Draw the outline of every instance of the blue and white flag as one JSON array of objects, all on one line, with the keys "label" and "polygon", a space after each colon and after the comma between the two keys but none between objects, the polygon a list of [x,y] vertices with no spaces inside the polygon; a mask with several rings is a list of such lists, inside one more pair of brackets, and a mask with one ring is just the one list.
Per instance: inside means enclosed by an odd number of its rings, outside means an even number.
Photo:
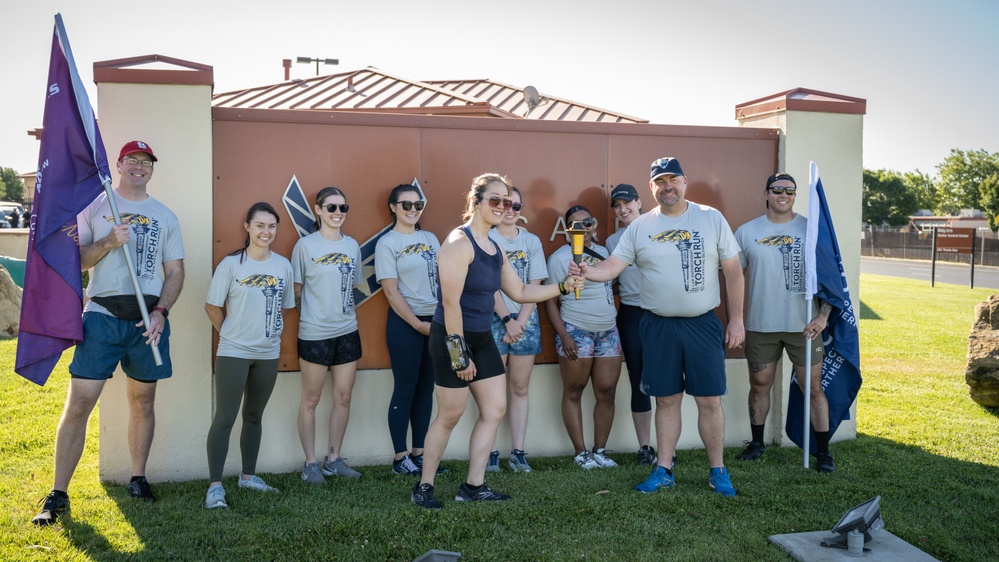
[{"label": "blue and white flag", "polygon": [[[816,165],[811,163],[809,190],[809,208],[805,250],[806,270],[806,299],[817,297],[834,307],[822,336],[825,350],[822,368],[822,385],[829,404],[830,436],[834,434],[841,422],[850,417],[850,408],[856,398],[862,383],[860,368],[859,335],[856,317],[850,296],[836,235]],[[803,426],[804,396],[794,378],[789,390],[788,411],[785,430],[787,435],[794,443],[803,448]],[[809,450],[813,455],[817,450],[814,432],[810,431]]]},{"label": "blue and white flag", "polygon": [[77,214],[89,205],[111,180],[105,148],[86,91],[77,71],[61,16],[57,13],[51,53],[34,200],[34,212],[31,217],[26,268],[15,365],[15,372],[40,385],[44,384],[64,350],[82,341],[82,278],[77,232]]}]

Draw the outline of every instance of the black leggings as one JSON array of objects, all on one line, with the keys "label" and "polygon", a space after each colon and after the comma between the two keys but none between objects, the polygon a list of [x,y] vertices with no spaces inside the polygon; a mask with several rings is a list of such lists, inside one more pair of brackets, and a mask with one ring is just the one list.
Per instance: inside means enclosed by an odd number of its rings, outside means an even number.
[{"label": "black leggings", "polygon": [[645,312],[643,308],[621,304],[617,316],[617,325],[621,341],[621,345],[629,375],[631,386],[631,412],[636,413],[642,413],[651,411],[651,398],[641,391],[641,384],[643,364],[643,354],[639,327],[641,319]]},{"label": "black leggings", "polygon": [[215,379],[215,413],[207,439],[207,451],[210,482],[221,481],[228,450],[230,436],[245,392],[246,399],[242,412],[242,427],[240,441],[242,460],[242,474],[254,474],[260,446],[262,431],[262,415],[276,383],[278,364],[278,359],[258,360],[218,356],[216,360]]},{"label": "black leggings", "polygon": [[[395,454],[408,451],[406,437],[412,427],[412,448],[422,449],[432,414],[434,386],[434,373],[428,348],[428,337],[414,329],[389,307],[386,326],[386,339],[394,381],[394,386],[388,410],[388,424]],[[424,321],[430,321],[432,317],[418,317]]]}]

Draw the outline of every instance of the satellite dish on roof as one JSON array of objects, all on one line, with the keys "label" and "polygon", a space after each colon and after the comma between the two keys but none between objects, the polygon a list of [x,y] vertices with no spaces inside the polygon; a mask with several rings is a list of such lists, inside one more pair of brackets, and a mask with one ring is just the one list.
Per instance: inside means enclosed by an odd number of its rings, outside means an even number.
[{"label": "satellite dish on roof", "polygon": [[523,93],[524,99],[528,106],[528,110],[523,117],[527,117],[533,109],[534,109],[539,105],[545,104],[549,102],[549,98],[540,96],[537,89],[534,87],[529,85],[524,88]]}]

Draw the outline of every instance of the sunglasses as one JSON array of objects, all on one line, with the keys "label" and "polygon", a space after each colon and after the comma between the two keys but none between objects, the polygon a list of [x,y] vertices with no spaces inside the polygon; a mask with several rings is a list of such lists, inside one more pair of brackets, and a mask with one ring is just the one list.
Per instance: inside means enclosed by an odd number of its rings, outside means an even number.
[{"label": "sunglasses", "polygon": [[150,160],[140,160],[136,158],[132,157],[125,157],[120,161],[132,166],[141,163],[142,167],[147,168],[153,168],[154,162]]},{"label": "sunglasses", "polygon": [[404,211],[410,211],[414,209],[414,206],[417,211],[421,211],[425,208],[426,202],[422,200],[419,200],[414,202],[410,201],[400,201],[395,204],[401,205]]},{"label": "sunglasses", "polygon": [[596,218],[592,217],[589,217],[578,221],[574,221],[570,226],[570,228],[577,223],[587,230],[592,230],[597,226],[598,222]]},{"label": "sunglasses", "polygon": [[777,194],[782,194],[786,193],[788,195],[795,195],[797,187],[783,187],[777,186],[768,188],[772,193]]},{"label": "sunglasses", "polygon": [[493,208],[496,208],[502,206],[506,210],[510,210],[515,204],[512,199],[506,198],[501,198],[497,196],[493,196],[487,199],[488,205]]},{"label": "sunglasses", "polygon": [[340,212],[346,214],[349,210],[349,204],[326,204],[324,207],[328,213],[334,213],[338,208]]}]

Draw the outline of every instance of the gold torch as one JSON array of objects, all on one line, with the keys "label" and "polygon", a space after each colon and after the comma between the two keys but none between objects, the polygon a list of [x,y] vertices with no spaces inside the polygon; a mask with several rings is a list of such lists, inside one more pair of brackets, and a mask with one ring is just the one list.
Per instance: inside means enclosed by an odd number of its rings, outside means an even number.
[{"label": "gold torch", "polygon": [[[578,264],[582,261],[583,248],[585,236],[589,231],[583,224],[583,221],[573,221],[566,231],[571,237],[572,245],[572,255],[574,263]],[[575,299],[578,300],[580,296],[580,288],[575,289]]]}]

